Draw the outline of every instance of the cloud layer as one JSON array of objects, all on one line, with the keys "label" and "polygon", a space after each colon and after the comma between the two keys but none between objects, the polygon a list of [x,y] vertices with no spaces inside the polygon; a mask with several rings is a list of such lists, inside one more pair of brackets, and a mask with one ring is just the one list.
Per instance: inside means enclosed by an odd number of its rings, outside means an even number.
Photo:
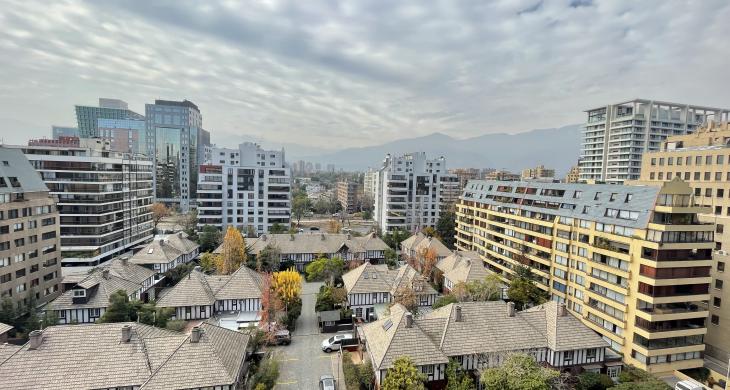
[{"label": "cloud layer", "polygon": [[73,104],[94,104],[99,96],[124,98],[137,112],[156,98],[189,99],[201,106],[205,127],[211,130],[214,140],[242,137],[331,148],[377,144],[394,139],[439,132],[458,137],[559,126],[583,121],[582,110],[636,97],[728,107],[730,51],[730,3],[723,1],[618,1],[560,0],[446,1],[259,1],[255,2],[170,0],[140,1],[133,0],[57,1],[6,0],[0,11],[0,100],[0,136],[7,142],[23,142],[29,137],[49,134],[50,124],[74,124]]}]

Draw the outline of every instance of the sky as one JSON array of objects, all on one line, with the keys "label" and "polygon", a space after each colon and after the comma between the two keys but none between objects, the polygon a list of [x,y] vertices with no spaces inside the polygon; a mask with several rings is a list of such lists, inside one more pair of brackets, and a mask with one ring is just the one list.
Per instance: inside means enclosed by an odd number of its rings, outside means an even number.
[{"label": "sky", "polygon": [[23,143],[32,137],[50,136],[50,125],[75,125],[74,105],[96,105],[99,96],[127,100],[131,109],[144,114],[144,105],[158,98],[176,100],[188,99],[200,106],[204,125],[218,144],[247,138],[266,143],[290,143],[325,149],[364,146],[439,132],[459,139],[500,132],[511,133],[583,122],[584,110],[635,98],[644,98],[730,108],[730,22],[730,2],[722,0],[685,1],[555,0],[452,1],[393,0],[341,1],[223,1],[159,0],[61,0],[57,1],[3,0],[0,14],[0,138],[7,143]]}]

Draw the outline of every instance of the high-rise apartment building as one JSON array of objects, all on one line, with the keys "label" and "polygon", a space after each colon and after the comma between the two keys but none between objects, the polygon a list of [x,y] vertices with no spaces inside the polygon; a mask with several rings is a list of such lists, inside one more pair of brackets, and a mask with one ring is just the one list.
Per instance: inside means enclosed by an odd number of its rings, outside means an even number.
[{"label": "high-rise apartment building", "polygon": [[705,340],[708,354],[724,362],[730,358],[730,284],[730,276],[725,271],[725,267],[730,258],[727,253],[730,252],[730,125],[726,122],[719,124],[711,122],[692,134],[669,137],[662,145],[660,150],[643,154],[639,184],[668,181],[678,177],[686,181],[694,190],[694,200],[697,205],[704,206],[706,213],[698,215],[701,221],[715,226],[715,243],[714,262],[712,275],[713,279],[710,291],[711,297],[709,308],[710,314],[710,322]]},{"label": "high-rise apartment building", "polygon": [[55,126],[55,124],[52,128],[52,132],[51,136],[53,139],[57,139],[62,136],[69,137],[79,137],[79,132],[78,128],[74,127],[64,126]]},{"label": "high-rise apartment building", "polygon": [[555,169],[546,168],[542,165],[539,165],[533,168],[529,168],[522,170],[521,177],[522,180],[551,180],[555,178]]},{"label": "high-rise apartment building", "polygon": [[456,176],[458,180],[460,189],[462,189],[465,187],[469,180],[473,180],[482,179],[482,170],[475,168],[456,168],[454,169],[449,169],[448,172]]},{"label": "high-rise apartment building", "polygon": [[95,139],[62,138],[62,140],[40,140],[30,141],[28,146],[12,146],[22,150],[45,183],[53,196],[57,197],[60,222],[61,254],[63,258],[63,266],[93,266],[110,259],[136,245],[152,238],[153,225],[150,208],[153,199],[152,186],[152,160],[145,156],[111,151],[107,140]]},{"label": "high-rise apartment building", "polygon": [[457,177],[447,173],[446,162],[444,156],[429,161],[423,151],[396,156],[388,154],[383,161],[383,165],[378,171],[378,179],[376,192],[374,217],[383,233],[395,230],[417,231],[425,227],[435,227],[442,209],[442,177]]},{"label": "high-rise apartment building", "polygon": [[244,230],[253,229],[259,234],[268,232],[275,223],[288,229],[291,221],[291,185],[290,166],[286,163],[284,151],[265,151],[257,144],[247,142],[239,145],[239,149],[209,147],[210,160],[200,165],[197,185],[198,201],[198,228],[209,225],[225,229],[228,225]]},{"label": "high-rise apartment building", "polygon": [[189,211],[197,196],[196,192],[198,167],[204,159],[205,149],[210,143],[210,134],[202,128],[202,116],[197,106],[188,100],[180,101],[156,100],[154,104],[146,104],[146,133],[147,156],[153,156],[155,169],[155,201],[162,202],[179,208],[183,212]]},{"label": "high-rise apartment building", "polygon": [[49,193],[48,189],[21,151],[0,146],[0,298],[8,297],[21,309],[31,302],[30,293],[39,305],[54,299],[60,293],[61,267],[58,214],[54,199]]},{"label": "high-rise apartment building", "polygon": [[534,181],[503,182],[499,181],[470,181],[457,207],[456,250],[477,252],[490,270],[500,275],[508,284],[518,265],[529,267],[535,276],[537,286],[549,293],[551,299],[563,303],[588,326],[600,334],[623,356],[624,362],[657,374],[702,366],[710,293],[714,225],[702,224],[696,215],[705,209],[694,205],[694,193],[688,184],[678,179],[656,186],[633,186],[598,184],[571,184]]},{"label": "high-rise apartment building", "polygon": [[143,116],[128,109],[127,103],[116,99],[109,99],[99,98],[99,107],[89,106],[75,106],[77,120],[78,132],[76,136],[83,138],[98,137],[98,119],[129,119],[144,120]]},{"label": "high-rise apartment building", "polygon": [[728,113],[727,109],[698,106],[639,99],[587,110],[587,120],[582,131],[582,140],[579,167],[581,180],[593,180],[616,184],[620,184],[627,180],[639,179],[642,153],[659,149],[662,142],[669,136],[686,134],[694,131],[709,119],[718,118]]},{"label": "high-rise apartment building", "polygon": [[344,212],[349,213],[355,213],[359,207],[359,191],[360,187],[358,182],[344,180],[346,181],[338,181],[336,189],[337,200],[340,204]]}]

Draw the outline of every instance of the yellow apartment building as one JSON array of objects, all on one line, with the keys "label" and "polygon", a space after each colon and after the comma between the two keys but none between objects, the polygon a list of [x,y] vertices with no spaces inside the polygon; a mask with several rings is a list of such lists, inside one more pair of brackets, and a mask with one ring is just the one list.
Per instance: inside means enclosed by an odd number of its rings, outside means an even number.
[{"label": "yellow apartment building", "polygon": [[693,189],[679,178],[670,182],[647,186],[478,180],[469,182],[457,206],[456,250],[477,251],[487,267],[509,282],[517,264],[529,266],[537,277],[537,285],[549,293],[552,300],[562,302],[588,326],[603,336],[626,362],[656,374],[702,366],[710,290],[714,225],[701,223],[696,214],[707,211],[695,205]]},{"label": "yellow apartment building", "polygon": [[715,249],[710,292],[710,319],[706,338],[707,354],[725,363],[730,357],[730,276],[725,270],[730,257],[730,179],[730,124],[726,122],[718,124],[711,122],[692,134],[669,137],[658,151],[645,153],[642,160],[640,179],[633,184],[650,183],[660,183],[680,177],[693,188],[695,204],[704,206],[708,212],[698,215],[701,221],[715,224]]}]

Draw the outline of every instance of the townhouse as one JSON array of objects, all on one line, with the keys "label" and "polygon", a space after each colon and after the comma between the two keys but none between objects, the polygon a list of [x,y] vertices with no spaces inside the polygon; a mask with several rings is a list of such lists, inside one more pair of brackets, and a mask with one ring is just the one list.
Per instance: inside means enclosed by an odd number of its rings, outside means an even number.
[{"label": "townhouse", "polygon": [[41,331],[37,330],[30,333],[30,341],[21,347],[14,346],[10,355],[4,359],[0,359],[0,382],[6,388],[21,390],[45,389],[50,390],[71,389],[202,389],[233,390],[243,388],[248,366],[246,360],[250,337],[245,333],[227,330],[207,323],[193,328],[189,335],[137,323],[106,323],[70,326],[66,325],[51,326]]},{"label": "townhouse", "polygon": [[206,275],[197,267],[157,301],[157,307],[168,307],[176,310],[173,318],[183,320],[204,319],[211,318],[214,314],[235,312],[252,313],[258,313],[261,309],[261,303],[263,283],[262,275],[242,265],[237,271],[230,275]]},{"label": "townhouse", "polygon": [[199,254],[199,246],[196,242],[189,240],[187,234],[182,232],[179,232],[158,238],[148,244],[129,259],[131,263],[136,264],[150,268],[158,274],[162,274],[182,264],[187,263],[195,259]]},{"label": "townhouse", "polygon": [[409,261],[417,260],[422,261],[425,253],[430,252],[434,254],[437,261],[442,259],[452,254],[452,251],[439,240],[433,237],[426,235],[419,231],[401,242],[400,247],[402,256],[404,260]]},{"label": "townhouse", "polygon": [[394,270],[390,270],[384,265],[374,265],[366,262],[342,276],[347,295],[348,306],[352,309],[356,317],[369,320],[376,314],[376,308],[385,308],[391,303],[400,289],[412,289],[420,306],[425,308],[433,305],[437,298],[438,294],[423,276],[419,274],[412,266],[406,265]]},{"label": "townhouse", "polygon": [[456,251],[451,255],[438,261],[435,266],[441,275],[438,281],[443,287],[444,293],[450,292],[457,284],[483,281],[492,273],[487,269],[477,253],[472,251]]},{"label": "townhouse", "polygon": [[620,356],[610,352],[609,345],[601,337],[568,312],[564,305],[556,302],[550,302],[522,311],[516,311],[513,303],[493,302],[466,302],[448,305],[416,318],[402,306],[398,304],[391,307],[390,315],[362,327],[361,335],[372,363],[377,384],[381,384],[396,359],[401,356],[408,356],[426,379],[428,388],[442,388],[446,379],[445,372],[449,359],[454,359],[466,370],[476,377],[484,369],[500,366],[511,353],[524,353],[533,356],[538,362],[560,370],[604,372],[617,381],[621,368]]}]

